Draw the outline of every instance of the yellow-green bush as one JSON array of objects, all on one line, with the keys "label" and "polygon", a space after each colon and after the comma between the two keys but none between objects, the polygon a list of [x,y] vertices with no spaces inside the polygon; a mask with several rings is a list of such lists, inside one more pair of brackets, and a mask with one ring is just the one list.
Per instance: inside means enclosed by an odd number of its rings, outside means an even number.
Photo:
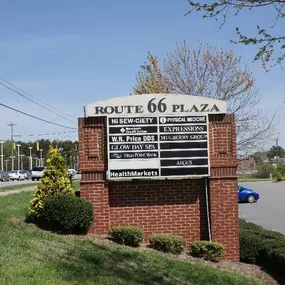
[{"label": "yellow-green bush", "polygon": [[150,240],[150,246],[155,249],[159,251],[165,252],[169,252],[175,254],[181,254],[185,249],[186,243],[183,237],[171,235],[172,234],[166,234],[160,233],[162,234],[155,234],[151,235]]},{"label": "yellow-green bush", "polygon": [[67,166],[63,157],[60,152],[57,148],[50,147],[46,164],[46,168],[34,196],[31,200],[29,210],[29,218],[38,218],[41,214],[41,212],[44,206],[46,201],[51,197],[59,195],[68,195],[75,196],[75,193],[68,176]]},{"label": "yellow-green bush", "polygon": [[142,242],[144,238],[144,232],[142,228],[135,226],[114,226],[116,227],[111,227],[109,230],[109,237],[115,242],[119,244],[123,244],[129,246],[135,247],[139,246],[140,242]]},{"label": "yellow-green bush", "polygon": [[225,253],[225,249],[223,245],[219,243],[215,242],[207,241],[195,241],[190,244],[190,252],[192,256],[197,257],[203,258],[207,260],[215,260],[218,258],[224,257]]}]

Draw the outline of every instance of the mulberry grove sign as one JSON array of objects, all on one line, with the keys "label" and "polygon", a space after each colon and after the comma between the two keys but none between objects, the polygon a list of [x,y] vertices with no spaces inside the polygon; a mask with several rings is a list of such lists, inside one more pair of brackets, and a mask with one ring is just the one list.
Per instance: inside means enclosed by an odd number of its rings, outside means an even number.
[{"label": "mulberry grove sign", "polygon": [[109,180],[130,179],[155,179],[197,177],[209,176],[208,129],[208,114],[217,114],[226,113],[226,102],[202,97],[183,95],[151,94],[153,95],[137,95],[112,99],[87,105],[85,109],[86,117],[99,116],[107,116],[108,146],[108,171],[107,176]]}]

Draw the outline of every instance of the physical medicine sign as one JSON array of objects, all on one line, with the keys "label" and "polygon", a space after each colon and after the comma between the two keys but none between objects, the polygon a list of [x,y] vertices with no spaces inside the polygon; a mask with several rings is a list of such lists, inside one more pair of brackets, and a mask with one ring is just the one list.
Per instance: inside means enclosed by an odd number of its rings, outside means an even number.
[{"label": "physical medicine sign", "polygon": [[130,179],[151,179],[197,177],[209,176],[208,123],[208,114],[217,114],[226,113],[226,103],[222,101],[194,96],[184,95],[154,94],[150,95],[137,95],[112,99],[85,106],[86,116],[107,116],[108,156],[108,171],[107,176],[109,180]]}]

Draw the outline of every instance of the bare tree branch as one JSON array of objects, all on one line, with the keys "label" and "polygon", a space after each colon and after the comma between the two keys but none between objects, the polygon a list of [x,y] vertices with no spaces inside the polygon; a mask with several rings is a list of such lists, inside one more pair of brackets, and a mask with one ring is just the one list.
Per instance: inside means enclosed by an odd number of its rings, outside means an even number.
[{"label": "bare tree branch", "polygon": [[272,134],[273,128],[274,116],[270,118],[258,107],[260,96],[258,91],[254,89],[254,79],[247,67],[243,68],[240,67],[241,58],[233,54],[233,52],[226,52],[213,47],[207,46],[203,47],[202,45],[196,50],[190,50],[185,41],[180,45],[177,44],[175,51],[167,55],[164,61],[164,76],[171,82],[174,89],[174,93],[200,96],[223,100],[228,102],[228,112],[235,113],[237,122],[237,141],[238,151],[244,151],[248,152],[259,149],[268,144],[268,140]]},{"label": "bare tree branch", "polygon": [[[231,40],[232,43],[237,43],[247,45],[258,45],[258,50],[253,60],[261,60],[265,70],[268,71],[267,65],[273,66],[277,64],[281,64],[285,57],[285,35],[273,35],[266,30],[274,28],[279,20],[285,18],[284,8],[285,6],[285,0],[280,1],[250,0],[234,0],[230,1],[222,0],[207,1],[203,3],[199,2],[195,2],[188,0],[190,7],[191,7],[189,11],[186,15],[196,12],[201,12],[203,18],[215,18],[217,21],[221,16],[222,20],[221,27],[225,24],[228,15],[231,10],[235,11],[234,16],[239,15],[242,10],[246,9],[251,10],[259,8],[267,9],[273,7],[276,12],[276,16],[273,25],[267,28],[261,28],[258,24],[257,27],[256,36],[246,36],[240,31],[238,27],[236,29],[236,33],[238,37],[238,40]],[[279,51],[279,54],[275,54]]]}]

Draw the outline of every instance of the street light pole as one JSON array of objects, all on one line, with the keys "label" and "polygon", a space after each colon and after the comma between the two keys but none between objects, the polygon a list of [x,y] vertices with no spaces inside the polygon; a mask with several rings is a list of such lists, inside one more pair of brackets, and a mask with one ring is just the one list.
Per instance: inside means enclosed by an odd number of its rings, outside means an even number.
[{"label": "street light pole", "polygon": [[20,156],[21,165],[21,169],[19,170],[23,170],[24,169],[23,164],[23,160],[25,156],[26,155],[22,154]]},{"label": "street light pole", "polygon": [[5,160],[6,165],[6,169],[4,170],[8,171],[8,160]]},{"label": "street light pole", "polygon": [[43,149],[40,149],[40,166],[42,167],[43,166],[42,159],[42,155]]},{"label": "street light pole", "polygon": [[32,147],[29,147],[30,153],[30,158],[29,156],[30,162],[30,167],[29,165],[30,169],[31,171],[33,166],[31,165],[33,165],[32,161],[32,157],[31,153]]},{"label": "street light pole", "polygon": [[11,160],[12,159],[11,169],[13,172],[14,168],[14,162],[15,156],[10,156]]},{"label": "street light pole", "polygon": [[20,170],[20,149],[21,145],[19,144],[15,145],[17,146],[17,150],[18,162],[18,170]]},{"label": "street light pole", "polygon": [[0,141],[1,147],[1,169],[3,172],[4,168],[4,141]]},{"label": "street light pole", "polygon": [[38,162],[37,164],[38,158],[37,157],[33,158],[35,159],[35,166],[38,167]]}]

